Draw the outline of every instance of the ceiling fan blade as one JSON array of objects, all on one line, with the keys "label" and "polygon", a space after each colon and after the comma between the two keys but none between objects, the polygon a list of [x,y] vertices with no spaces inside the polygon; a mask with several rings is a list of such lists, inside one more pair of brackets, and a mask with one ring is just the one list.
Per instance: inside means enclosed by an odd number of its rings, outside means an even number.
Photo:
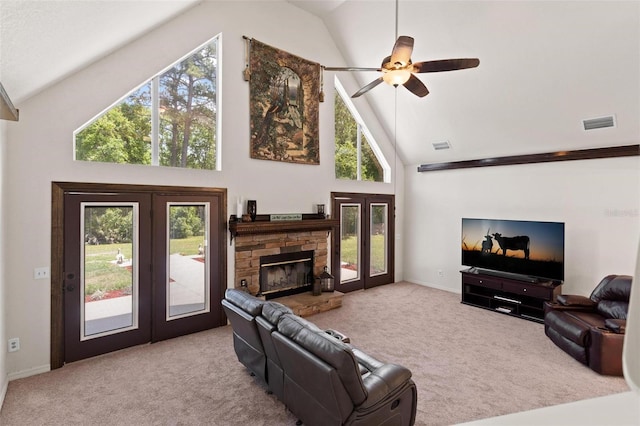
[{"label": "ceiling fan blade", "polygon": [[352,98],[356,98],[367,92],[383,82],[383,78],[379,77],[378,79],[374,80],[359,90],[353,95],[352,94]]},{"label": "ceiling fan blade", "polygon": [[375,71],[380,72],[383,70],[380,68],[358,67],[324,67],[325,70],[330,71]]},{"label": "ceiling fan blade", "polygon": [[410,91],[419,97],[423,97],[429,94],[429,92],[427,88],[421,80],[416,77],[412,73],[410,77],[403,85]]},{"label": "ceiling fan blade", "polygon": [[479,59],[475,58],[462,58],[460,59],[452,59],[428,61],[415,63],[413,65],[413,70],[418,73],[435,72],[450,71],[477,67],[479,64]]},{"label": "ceiling fan blade", "polygon": [[414,43],[414,38],[407,36],[399,36],[393,48],[390,60],[390,65],[396,65],[400,67],[406,66],[410,61]]}]

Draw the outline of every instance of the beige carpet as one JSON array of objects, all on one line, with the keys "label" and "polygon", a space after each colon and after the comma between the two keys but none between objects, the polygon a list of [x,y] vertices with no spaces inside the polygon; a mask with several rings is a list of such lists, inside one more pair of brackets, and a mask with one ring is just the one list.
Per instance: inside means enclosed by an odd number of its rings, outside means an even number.
[{"label": "beige carpet", "polygon": [[[337,329],[350,336],[354,345],[382,361],[399,363],[411,369],[418,389],[417,425],[446,425],[626,391],[628,387],[622,378],[601,376],[574,360],[552,344],[544,334],[543,325],[460,304],[460,295],[408,283],[399,283],[345,295],[342,308],[308,318],[321,327]],[[230,327],[223,327],[155,344],[137,347],[68,365],[52,372],[10,382],[0,419],[1,425],[204,425],[294,425],[296,420],[273,395],[269,395],[237,360],[233,351]]]}]

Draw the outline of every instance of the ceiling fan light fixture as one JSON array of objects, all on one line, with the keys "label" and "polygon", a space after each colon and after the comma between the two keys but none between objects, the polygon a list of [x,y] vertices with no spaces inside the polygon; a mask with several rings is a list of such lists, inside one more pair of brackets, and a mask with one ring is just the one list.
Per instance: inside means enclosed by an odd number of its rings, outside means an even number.
[{"label": "ceiling fan light fixture", "polygon": [[394,86],[401,85],[408,81],[411,75],[410,71],[406,69],[394,69],[390,70],[383,70],[383,79],[386,83]]}]

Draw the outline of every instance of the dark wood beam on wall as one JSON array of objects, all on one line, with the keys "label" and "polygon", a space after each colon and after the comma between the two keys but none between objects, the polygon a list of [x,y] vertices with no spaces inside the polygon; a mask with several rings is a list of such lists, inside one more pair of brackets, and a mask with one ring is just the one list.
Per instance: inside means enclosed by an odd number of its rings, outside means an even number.
[{"label": "dark wood beam on wall", "polygon": [[426,164],[418,166],[418,172],[425,172],[469,168],[525,164],[529,164],[549,162],[609,158],[617,157],[640,156],[640,144],[630,145],[567,151],[561,151],[545,153],[498,157],[461,161]]}]

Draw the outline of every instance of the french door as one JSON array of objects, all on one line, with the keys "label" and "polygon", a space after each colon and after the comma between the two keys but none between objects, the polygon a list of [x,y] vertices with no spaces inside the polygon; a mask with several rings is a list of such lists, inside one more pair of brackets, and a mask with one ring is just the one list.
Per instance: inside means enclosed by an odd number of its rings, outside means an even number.
[{"label": "french door", "polygon": [[[58,368],[62,363],[74,361],[139,344],[158,341],[223,325],[225,316],[219,306],[223,290],[226,286],[224,245],[224,193],[169,191],[146,187],[136,190],[125,185],[118,191],[62,191],[62,231],[58,233],[63,249],[58,263],[52,262],[52,368]],[[62,272],[61,310],[55,302],[54,268]],[[63,334],[56,336],[56,322],[62,326]]]},{"label": "french door", "polygon": [[340,219],[340,231],[333,235],[332,273],[334,274],[336,291],[346,292],[373,287],[394,282],[394,195],[386,195],[342,193],[332,193],[332,211],[334,216]]},{"label": "french door", "polygon": [[[74,361],[150,341],[151,285],[151,272],[149,268],[151,252],[140,244],[151,239],[150,196],[146,194],[131,196],[115,195],[67,194],[65,198],[64,284],[65,361]],[[118,228],[112,235],[104,235],[102,223],[108,221]]]},{"label": "french door", "polygon": [[[161,261],[153,263],[155,285],[153,289],[153,323],[152,342],[211,328],[213,324],[220,326],[220,301],[212,298],[212,290],[220,291],[220,287],[226,287],[226,283],[217,282],[217,288],[212,289],[212,276],[218,276],[220,268],[226,267],[215,260],[220,259],[220,246],[208,242],[215,241],[220,237],[215,227],[225,216],[220,217],[214,199],[209,196],[196,196],[156,195],[154,199],[154,217],[153,258]],[[195,224],[184,229],[190,222]]]}]

